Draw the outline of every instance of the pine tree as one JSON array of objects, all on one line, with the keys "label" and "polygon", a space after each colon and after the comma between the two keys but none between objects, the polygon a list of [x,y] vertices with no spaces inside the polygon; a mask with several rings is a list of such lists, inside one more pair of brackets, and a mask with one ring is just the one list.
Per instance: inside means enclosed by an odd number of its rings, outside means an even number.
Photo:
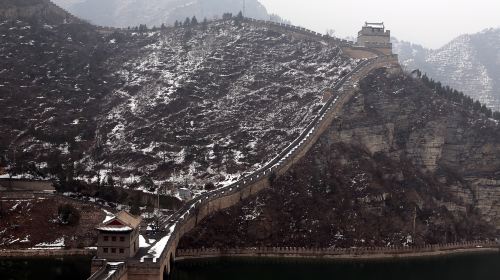
[{"label": "pine tree", "polygon": [[191,23],[189,17],[186,17],[186,18],[184,22],[183,26],[186,27],[190,26]]},{"label": "pine tree", "polygon": [[497,111],[493,113],[493,117],[495,120],[499,120],[500,122],[500,112]]},{"label": "pine tree", "polygon": [[492,116],[493,118],[493,115],[494,109],[492,109],[488,107],[486,107],[487,113],[486,111],[487,116],[491,118]]},{"label": "pine tree", "polygon": [[179,27],[180,24],[178,20],[176,20],[174,24],[174,27]]},{"label": "pine tree", "polygon": [[147,31],[148,29],[147,25],[145,24],[140,24],[139,27],[139,31],[142,32]]},{"label": "pine tree", "polygon": [[141,214],[140,205],[139,201],[138,200],[134,200],[132,203],[130,211],[131,214],[135,215],[139,215]]},{"label": "pine tree", "polygon": [[198,21],[196,17],[194,15],[193,18],[191,20],[191,25],[197,25],[198,23]]},{"label": "pine tree", "polygon": [[202,23],[202,30],[207,30],[208,25],[208,21],[207,18],[204,18],[203,22]]},{"label": "pine tree", "polygon": [[237,15],[237,19],[241,20],[242,18],[243,20],[243,15],[241,10]]},{"label": "pine tree", "polygon": [[76,225],[79,223],[80,219],[80,211],[70,204],[62,204],[64,205],[59,205],[58,210],[58,215],[59,223],[63,225]]},{"label": "pine tree", "polygon": [[481,104],[477,99],[474,103],[474,106],[473,107],[475,111],[479,111],[481,108]]}]

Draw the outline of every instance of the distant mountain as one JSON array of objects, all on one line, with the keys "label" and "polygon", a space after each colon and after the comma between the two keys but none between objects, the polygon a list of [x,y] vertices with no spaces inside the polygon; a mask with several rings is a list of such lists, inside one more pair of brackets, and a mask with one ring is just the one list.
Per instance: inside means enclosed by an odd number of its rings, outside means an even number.
[{"label": "distant mountain", "polygon": [[269,19],[269,15],[265,7],[257,0],[54,0],[52,1],[74,14],[93,23],[98,25],[119,27],[136,26],[140,24],[145,24],[149,26],[158,26],[163,23],[172,25],[176,20],[182,21],[187,17],[191,17],[196,16],[200,21],[204,18],[211,19],[215,17],[220,17],[223,13],[228,12],[236,14],[245,7],[245,15],[253,18],[262,19]]},{"label": "distant mountain", "polygon": [[80,22],[80,20],[65,11],[48,0],[0,0],[0,19],[27,19],[31,21],[44,21],[45,23],[56,24],[74,22]]},{"label": "distant mountain", "polygon": [[459,36],[441,48],[436,50],[427,49],[421,46],[405,42],[394,40],[394,44],[395,52],[399,54],[401,63],[409,70],[420,69],[432,78],[461,91],[484,104],[493,109],[500,110],[500,47],[500,29],[489,29],[476,34]]}]

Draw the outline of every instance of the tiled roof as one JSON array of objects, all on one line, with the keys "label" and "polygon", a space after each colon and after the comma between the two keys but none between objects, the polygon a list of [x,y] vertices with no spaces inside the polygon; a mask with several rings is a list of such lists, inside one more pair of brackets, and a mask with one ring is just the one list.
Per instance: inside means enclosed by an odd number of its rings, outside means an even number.
[{"label": "tiled roof", "polygon": [[131,231],[139,226],[141,222],[141,218],[136,216],[132,215],[125,211],[121,211],[115,215],[115,217],[105,222],[96,229],[104,231],[109,231],[122,232]]},{"label": "tiled roof", "polygon": [[141,222],[141,218],[133,215],[125,211],[120,211],[116,216],[117,219],[123,222],[133,228],[134,228],[138,227]]}]

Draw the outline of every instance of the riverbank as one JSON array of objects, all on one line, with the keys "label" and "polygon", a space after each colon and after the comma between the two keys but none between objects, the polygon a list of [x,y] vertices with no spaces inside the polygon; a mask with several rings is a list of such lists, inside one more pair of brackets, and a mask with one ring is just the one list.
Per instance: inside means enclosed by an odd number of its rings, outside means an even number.
[{"label": "riverbank", "polygon": [[489,253],[500,252],[499,244],[495,242],[468,242],[464,243],[457,243],[437,245],[431,245],[415,247],[401,247],[383,248],[379,247],[367,248],[303,248],[281,247],[264,247],[224,249],[216,248],[190,249],[177,249],[176,260],[202,259],[228,257],[275,258],[291,258],[314,259],[345,260],[380,260],[387,259],[418,258],[456,255],[463,255],[481,253]]}]

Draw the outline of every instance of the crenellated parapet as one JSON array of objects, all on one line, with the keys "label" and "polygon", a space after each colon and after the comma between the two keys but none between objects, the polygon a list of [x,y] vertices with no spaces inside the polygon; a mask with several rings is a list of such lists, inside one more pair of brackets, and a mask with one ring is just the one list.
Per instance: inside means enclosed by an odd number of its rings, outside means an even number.
[{"label": "crenellated parapet", "polygon": [[473,241],[471,242],[461,242],[431,245],[409,246],[362,247],[358,248],[317,248],[295,247],[257,247],[235,248],[211,248],[189,249],[180,249],[176,252],[178,260],[204,258],[231,257],[268,257],[291,258],[321,258],[330,259],[379,258],[393,258],[394,256],[417,255],[427,256],[448,253],[451,251],[468,250],[476,250],[480,251],[484,250],[499,251],[499,244],[494,241]]},{"label": "crenellated parapet", "polygon": [[322,34],[303,27],[283,23],[279,23],[271,21],[259,20],[251,18],[244,18],[245,21],[263,26],[270,28],[278,28],[283,31],[291,32],[307,36],[313,39],[326,41],[337,45],[341,47],[350,47],[356,44],[352,41],[346,40],[331,36]]}]

